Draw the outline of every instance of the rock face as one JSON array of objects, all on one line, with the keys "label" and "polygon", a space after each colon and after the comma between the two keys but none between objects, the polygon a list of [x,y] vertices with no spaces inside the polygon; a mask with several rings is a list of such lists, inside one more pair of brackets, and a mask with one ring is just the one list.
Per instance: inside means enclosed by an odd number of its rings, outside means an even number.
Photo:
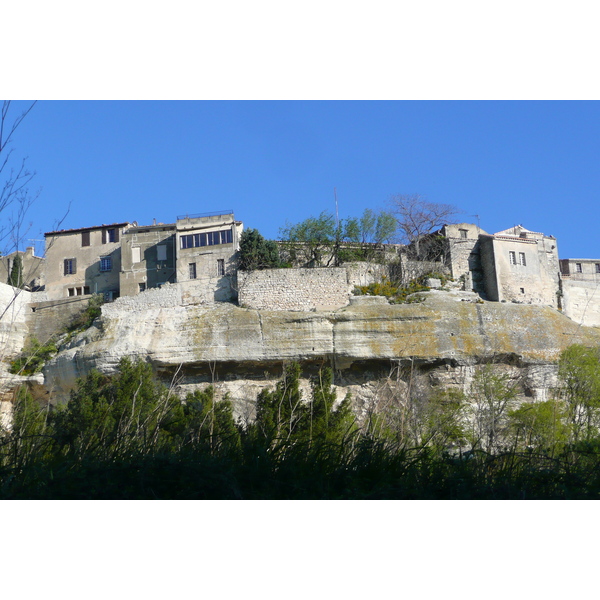
[{"label": "rock face", "polygon": [[563,349],[574,343],[600,345],[600,330],[579,326],[556,310],[538,306],[482,302],[473,293],[432,291],[425,294],[425,302],[391,306],[384,298],[356,297],[349,306],[330,312],[291,312],[250,310],[227,304],[203,306],[145,307],[139,310],[111,306],[91,329],[81,335],[47,364],[44,371],[46,388],[52,402],[65,400],[77,379],[94,367],[106,373],[114,371],[123,356],[136,357],[150,361],[164,378],[182,392],[214,382],[220,394],[229,393],[238,416],[250,416],[256,392],[278,379],[283,361],[296,360],[303,362],[306,375],[323,366],[333,366],[339,399],[350,390],[359,414],[394,373],[406,377],[406,367],[410,366],[410,375],[428,386],[447,385],[464,388],[469,385],[477,365],[492,361],[520,382],[523,395],[543,400],[555,381],[556,362]]}]

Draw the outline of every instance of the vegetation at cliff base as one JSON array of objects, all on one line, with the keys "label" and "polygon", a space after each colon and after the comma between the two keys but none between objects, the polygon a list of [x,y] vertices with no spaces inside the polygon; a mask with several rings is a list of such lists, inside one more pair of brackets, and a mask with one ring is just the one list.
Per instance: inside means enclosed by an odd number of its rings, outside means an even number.
[{"label": "vegetation at cliff base", "polygon": [[441,388],[425,396],[416,383],[407,389],[401,368],[379,392],[359,425],[350,409],[350,398],[337,399],[331,370],[325,367],[311,377],[310,393],[304,395],[299,382],[303,371],[298,363],[287,363],[275,388],[263,390],[256,399],[256,418],[243,423],[235,420],[228,397],[217,399],[215,388],[210,385],[181,399],[157,379],[150,364],[123,359],[115,376],[92,372],[78,382],[68,403],[54,408],[40,406],[23,387],[16,396],[12,428],[3,432],[0,439],[0,498],[7,499],[442,499],[572,499],[600,497],[600,384],[600,358],[597,350],[574,345],[561,356],[558,387],[554,397],[542,402],[517,402],[514,382],[487,365],[479,369],[468,392]]}]

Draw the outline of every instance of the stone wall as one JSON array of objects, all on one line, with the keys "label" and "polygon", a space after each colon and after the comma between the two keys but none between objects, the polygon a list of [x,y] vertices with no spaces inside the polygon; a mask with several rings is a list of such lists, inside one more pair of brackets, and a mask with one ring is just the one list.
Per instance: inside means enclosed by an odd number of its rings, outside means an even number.
[{"label": "stone wall", "polygon": [[27,321],[29,329],[29,336],[37,338],[42,344],[46,343],[49,339],[62,331],[79,315],[87,308],[91,296],[78,296],[71,298],[65,298],[61,300],[46,300],[43,292],[38,294],[32,294],[33,298],[31,303],[27,309]]},{"label": "stone wall", "polygon": [[562,301],[564,314],[577,323],[588,326],[600,327],[600,282],[576,280],[563,276],[562,283],[562,290],[563,296]]},{"label": "stone wall", "polygon": [[314,268],[312,269],[271,269],[248,272],[238,272],[238,297],[240,306],[261,310],[289,310],[293,311],[332,310],[348,305],[351,287],[348,281],[347,268]]},{"label": "stone wall", "polygon": [[123,311],[139,311],[154,308],[168,308],[182,305],[182,295],[181,286],[177,284],[166,284],[159,288],[154,288],[148,289],[134,296],[124,296],[120,297],[111,303],[103,304],[102,311],[103,316],[114,317],[123,314]]}]

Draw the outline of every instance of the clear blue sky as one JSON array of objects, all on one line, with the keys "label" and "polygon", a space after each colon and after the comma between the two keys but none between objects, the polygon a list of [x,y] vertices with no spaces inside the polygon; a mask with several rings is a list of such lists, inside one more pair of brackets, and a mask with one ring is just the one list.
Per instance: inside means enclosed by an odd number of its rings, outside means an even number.
[{"label": "clear blue sky", "polygon": [[[32,224],[28,238],[41,239],[69,209],[61,228],[75,228],[122,221],[173,222],[177,215],[231,209],[246,227],[258,228],[266,237],[277,238],[280,227],[326,210],[334,212],[334,187],[337,191],[340,217],[359,216],[365,208],[384,209],[393,194],[422,193],[429,201],[457,205],[466,222],[478,222],[490,234],[516,224],[557,237],[561,258],[600,258],[596,219],[600,192],[600,103],[581,101],[39,101],[13,138],[14,156],[27,156],[29,167],[37,172],[34,188],[42,190],[30,216]],[[15,112],[23,105],[15,102]]]}]

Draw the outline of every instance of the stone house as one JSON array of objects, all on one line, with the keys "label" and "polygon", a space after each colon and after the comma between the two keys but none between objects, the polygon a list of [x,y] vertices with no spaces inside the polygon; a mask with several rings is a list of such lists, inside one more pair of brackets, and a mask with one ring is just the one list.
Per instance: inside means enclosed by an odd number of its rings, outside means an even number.
[{"label": "stone house", "polygon": [[57,300],[74,296],[84,296],[100,293],[108,302],[122,295],[132,296],[151,288],[157,288],[168,283],[181,283],[190,295],[207,300],[232,300],[236,293],[235,281],[237,254],[243,224],[235,219],[232,211],[180,216],[175,223],[140,226],[134,222],[49,232],[46,236],[45,284],[48,300]]},{"label": "stone house", "polygon": [[176,245],[175,224],[160,224],[148,226],[139,226],[135,225],[127,229],[122,236],[121,249],[120,296],[132,296],[151,288],[160,287],[166,283],[174,283],[176,276]]},{"label": "stone house", "polygon": [[239,246],[239,241],[244,225],[235,219],[232,211],[179,216],[176,221],[175,242],[177,253],[176,280],[184,286],[184,294],[206,294],[204,301],[227,301],[236,297],[235,280],[237,269],[237,253]]},{"label": "stone house", "polygon": [[35,256],[34,247],[27,247],[25,251],[16,251],[5,256],[0,257],[0,282],[7,283],[11,274],[15,259],[18,254],[21,257],[22,267],[23,287],[29,291],[37,291],[43,287],[44,283],[43,279],[44,261],[42,257]]},{"label": "stone house", "polygon": [[489,300],[546,305],[556,308],[560,307],[559,300],[560,278],[557,242],[555,237],[528,230],[519,225],[492,235],[479,235],[479,249],[481,268],[483,274],[485,294]]},{"label": "stone house", "polygon": [[67,297],[103,294],[106,300],[112,300],[120,295],[121,241],[124,232],[132,225],[129,223],[113,223],[115,224],[49,232],[45,234],[46,247],[44,276],[46,293],[49,300],[59,300]]},{"label": "stone house", "polygon": [[[212,213],[178,216],[175,223],[140,226],[136,223],[124,223],[50,232],[46,234],[46,262],[43,277],[29,284],[44,284],[48,301],[102,293],[108,301],[121,296],[135,296],[149,289],[175,284],[183,304],[235,300],[242,285],[246,285],[245,294],[272,293],[272,287],[241,274],[238,281],[237,256],[243,224],[235,219],[233,210]],[[362,268],[345,265],[349,295],[354,285],[363,285],[386,274],[391,278],[389,261],[397,271],[393,275],[404,279],[430,271],[443,272],[462,284],[463,289],[477,292],[484,300],[545,305],[563,310],[567,316],[586,325],[600,326],[600,260],[558,259],[557,238],[526,229],[521,224],[491,235],[472,223],[447,224],[420,240],[423,257],[411,256],[410,247],[391,245],[375,249],[390,259],[379,265],[377,261]],[[292,294],[310,296],[310,307],[338,305],[342,286],[330,271],[332,290],[322,290],[328,274],[315,274],[310,295],[303,286],[310,278],[307,274],[296,280],[289,272],[279,283]],[[5,257],[0,263],[8,279],[10,259]],[[28,249],[23,259],[43,261]],[[330,292],[336,297],[335,303],[329,299]]]}]

